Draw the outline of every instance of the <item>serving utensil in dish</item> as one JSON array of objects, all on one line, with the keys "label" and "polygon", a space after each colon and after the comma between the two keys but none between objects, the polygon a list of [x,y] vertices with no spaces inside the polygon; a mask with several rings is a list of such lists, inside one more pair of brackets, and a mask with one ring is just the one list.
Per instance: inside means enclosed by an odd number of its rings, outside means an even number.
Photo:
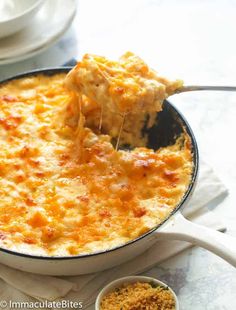
[{"label": "serving utensil in dish", "polygon": [[184,86],[175,91],[175,93],[180,93],[194,91],[228,91],[236,91],[236,87],[234,86],[212,86],[214,85],[209,86],[203,85],[205,86],[199,85],[184,85]]},{"label": "serving utensil in dish", "polygon": [[125,277],[117,279],[113,281],[108,284],[101,290],[96,299],[95,308],[95,310],[100,310],[100,305],[103,298],[109,293],[120,287],[124,284],[130,284],[138,282],[144,283],[148,283],[153,284],[157,286],[161,286],[168,289],[172,294],[174,298],[175,302],[175,310],[179,310],[179,304],[177,296],[171,288],[161,281],[151,277],[141,276],[128,276],[130,277]]},{"label": "serving utensil in dish", "polygon": [[[6,249],[0,248],[0,262],[17,269],[40,274],[57,275],[74,275],[85,274],[100,271],[120,264],[133,258],[142,253],[153,245],[158,240],[184,240],[203,247],[222,257],[236,267],[236,245],[235,238],[229,236],[212,230],[199,225],[194,224],[187,220],[181,215],[180,210],[185,206],[193,191],[196,183],[199,161],[197,144],[193,133],[188,123],[178,110],[167,101],[163,103],[163,111],[158,114],[158,122],[151,128],[147,130],[148,138],[147,146],[154,149],[173,144],[180,135],[185,132],[189,135],[192,147],[193,161],[194,166],[191,181],[181,201],[167,218],[161,223],[143,235],[120,246],[102,251],[93,253],[74,256],[38,256],[31,254],[25,254]],[[0,84],[16,79],[43,74],[49,76],[60,73],[67,73],[72,67],[65,68],[43,69],[21,74],[3,81]]]}]

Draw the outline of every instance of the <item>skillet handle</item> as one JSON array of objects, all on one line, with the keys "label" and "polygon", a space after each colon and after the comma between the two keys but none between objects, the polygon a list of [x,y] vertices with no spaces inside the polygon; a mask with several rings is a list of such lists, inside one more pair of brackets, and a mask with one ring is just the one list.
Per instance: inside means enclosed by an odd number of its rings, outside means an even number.
[{"label": "skillet handle", "polygon": [[180,240],[189,242],[202,247],[210,251],[224,259],[229,263],[235,267],[236,267],[236,238],[231,236],[197,224],[193,223],[188,220],[184,218],[179,211],[174,218],[169,221],[159,230],[155,232],[157,238],[163,240]]}]

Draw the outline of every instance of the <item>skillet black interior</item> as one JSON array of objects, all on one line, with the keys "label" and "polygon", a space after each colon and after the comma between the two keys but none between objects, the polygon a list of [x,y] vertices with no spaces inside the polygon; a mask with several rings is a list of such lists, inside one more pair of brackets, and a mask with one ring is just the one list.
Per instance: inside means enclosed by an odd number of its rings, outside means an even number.
[{"label": "skillet black interior", "polygon": [[[10,254],[40,259],[52,260],[73,259],[102,254],[108,252],[116,250],[122,247],[126,246],[139,240],[150,234],[157,229],[163,224],[184,205],[192,192],[196,181],[198,170],[199,160],[197,144],[193,133],[188,123],[182,115],[169,101],[165,100],[163,104],[163,110],[157,114],[155,125],[152,128],[148,129],[144,125],[143,133],[148,135],[148,147],[156,150],[162,147],[174,144],[177,138],[184,132],[188,134],[190,138],[192,148],[193,160],[193,169],[191,181],[181,201],[166,219],[156,227],[139,237],[126,243],[126,244],[110,249],[103,251],[90,254],[86,254],[74,256],[55,257],[42,256],[38,256],[15,252],[7,249],[0,248],[0,251],[8,252]],[[0,86],[12,80],[24,78],[24,77],[35,76],[39,74],[50,76],[60,73],[67,73],[72,67],[62,67],[60,68],[41,69],[17,75],[0,82]]]}]

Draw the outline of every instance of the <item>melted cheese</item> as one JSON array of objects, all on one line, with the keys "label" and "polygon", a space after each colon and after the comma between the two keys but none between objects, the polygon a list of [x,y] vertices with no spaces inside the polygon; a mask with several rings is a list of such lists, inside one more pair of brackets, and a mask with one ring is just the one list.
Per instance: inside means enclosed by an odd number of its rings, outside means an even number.
[{"label": "melted cheese", "polygon": [[130,52],[126,52],[118,61],[110,61],[104,57],[88,54],[83,57],[82,61],[77,64],[68,74],[65,81],[66,87],[75,93],[79,94],[82,99],[81,110],[79,104],[74,99],[69,103],[67,111],[67,122],[71,125],[77,126],[80,112],[85,116],[85,125],[97,132],[102,132],[108,134],[117,141],[117,145],[121,144],[136,146],[142,146],[146,145],[147,137],[142,131],[142,127],[151,128],[155,121],[156,113],[162,109],[163,100],[180,88],[183,84],[181,80],[170,81],[158,74],[147,66],[142,59]]},{"label": "melted cheese", "polygon": [[114,150],[109,136],[95,133],[85,126],[83,133],[83,152],[78,155],[78,141],[73,126],[65,124],[65,111],[74,97],[62,86],[66,75],[60,74],[49,77],[41,75],[10,82],[0,87],[0,245],[6,248],[31,254],[58,255],[72,255],[95,252],[118,246],[143,234],[165,219],[180,201],[188,186],[192,170],[192,158],[190,144],[186,135],[184,146],[180,143],[155,151],[145,148],[137,148],[130,152]]},{"label": "melted cheese", "polygon": [[163,100],[173,93],[184,84],[180,80],[170,81],[160,76],[146,65],[142,59],[130,52],[128,52],[121,57],[119,61],[110,61],[104,57],[88,54],[84,56],[81,62],[78,62],[77,66],[67,75],[66,83],[68,88],[78,91],[94,101],[100,106],[104,106],[116,112],[125,113],[134,111],[138,112],[143,111],[147,112],[160,111]]}]

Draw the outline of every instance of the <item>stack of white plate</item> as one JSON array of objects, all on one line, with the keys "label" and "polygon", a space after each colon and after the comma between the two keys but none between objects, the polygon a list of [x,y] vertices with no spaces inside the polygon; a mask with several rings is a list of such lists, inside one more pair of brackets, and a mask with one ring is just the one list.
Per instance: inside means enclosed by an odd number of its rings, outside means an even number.
[{"label": "stack of white plate", "polygon": [[[31,57],[43,51],[53,44],[58,41],[71,24],[76,12],[76,0],[43,0],[35,14],[31,17],[31,21],[21,30],[14,34],[0,39],[0,65],[3,64],[11,63]],[[0,37],[1,35],[1,27],[4,28],[1,25],[1,18],[0,21]],[[8,4],[10,5],[13,0],[8,0]],[[23,3],[24,1],[19,1],[16,3]],[[4,8],[0,9],[2,13]],[[17,25],[14,20],[14,25]]]}]

